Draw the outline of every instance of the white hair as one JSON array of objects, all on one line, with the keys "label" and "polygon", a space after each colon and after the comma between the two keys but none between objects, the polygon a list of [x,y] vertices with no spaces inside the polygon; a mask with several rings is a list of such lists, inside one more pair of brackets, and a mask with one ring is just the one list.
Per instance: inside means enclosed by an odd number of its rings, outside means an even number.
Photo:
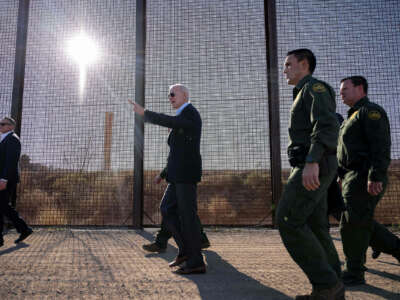
[{"label": "white hair", "polygon": [[186,99],[189,99],[189,91],[187,87],[182,84],[178,83],[171,85],[169,88],[170,91],[173,87],[178,87],[183,93],[185,95]]}]

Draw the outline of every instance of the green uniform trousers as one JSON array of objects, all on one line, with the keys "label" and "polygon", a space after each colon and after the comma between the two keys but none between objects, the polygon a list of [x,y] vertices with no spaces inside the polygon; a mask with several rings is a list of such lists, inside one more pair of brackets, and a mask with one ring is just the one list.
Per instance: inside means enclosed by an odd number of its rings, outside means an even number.
[{"label": "green uniform trousers", "polygon": [[[278,205],[276,216],[276,220],[283,243],[291,256],[304,272],[315,289],[324,289],[333,287],[337,283],[341,273],[341,269],[339,257],[329,232],[329,224],[327,216],[327,190],[335,175],[335,169],[328,174],[320,177],[320,187],[315,191],[307,191],[302,184],[302,168],[296,167],[292,170],[281,199]],[[336,158],[332,156],[332,164],[336,163]]]},{"label": "green uniform trousers", "polygon": [[367,190],[368,174],[367,172],[348,171],[342,180],[342,191],[347,210],[342,215],[340,229],[343,245],[343,250],[346,257],[346,261],[345,270],[358,277],[363,276],[366,269],[364,265],[366,260],[366,254],[369,244],[375,250],[386,253],[393,254],[399,246],[397,237],[382,225],[373,220],[375,207],[383,195],[387,185],[387,179],[383,183],[384,190],[379,195],[375,196],[370,195]]}]

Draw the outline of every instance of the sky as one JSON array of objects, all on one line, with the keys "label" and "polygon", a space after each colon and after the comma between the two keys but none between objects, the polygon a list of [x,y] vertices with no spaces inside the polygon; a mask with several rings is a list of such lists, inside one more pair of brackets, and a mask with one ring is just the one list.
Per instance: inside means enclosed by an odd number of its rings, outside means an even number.
[{"label": "sky", "polygon": [[[136,32],[135,1],[119,0],[90,1],[86,0],[55,1],[34,0],[30,7],[21,139],[24,153],[30,156],[32,162],[58,168],[99,170],[103,167],[103,149],[106,112],[113,112],[111,160],[113,170],[133,169],[134,129],[134,115],[127,101],[135,97],[135,38]],[[204,169],[264,169],[270,166],[266,50],[263,1],[255,0],[218,1],[206,0],[173,1],[147,0],[147,25],[145,106],[151,110],[173,114],[167,99],[168,86],[179,81],[189,88],[191,101],[200,111],[203,121],[202,152]],[[284,59],[288,50],[305,47],[311,49],[317,56],[316,77],[331,84],[338,94],[340,78],[351,75],[363,75],[368,79],[370,86],[370,99],[385,107],[391,122],[393,159],[400,156],[400,110],[398,105],[400,64],[400,8],[397,1],[349,1],[285,0],[277,1],[277,20],[282,163],[286,168],[287,125],[291,100],[291,87],[287,86],[282,72]],[[0,1],[0,8],[0,112],[7,115],[10,111],[14,61],[17,8],[17,1]],[[146,124],[145,131],[144,160],[145,169],[160,169],[164,166],[168,151],[166,144],[168,129]],[[68,43],[83,32],[98,49],[98,59],[86,64],[80,64],[68,52]],[[347,110],[337,95],[337,111],[345,115]]]}]

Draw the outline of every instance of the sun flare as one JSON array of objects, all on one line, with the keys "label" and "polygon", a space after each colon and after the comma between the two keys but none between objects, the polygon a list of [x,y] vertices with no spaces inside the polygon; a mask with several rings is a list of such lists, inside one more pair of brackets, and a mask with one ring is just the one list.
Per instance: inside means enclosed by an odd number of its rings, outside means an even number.
[{"label": "sun flare", "polygon": [[87,66],[95,62],[99,58],[100,54],[99,50],[94,41],[93,41],[84,33],[82,32],[77,36],[68,41],[67,47],[67,51],[70,56],[78,63],[80,72],[80,79],[79,83],[81,96],[83,96],[85,86],[87,70]]},{"label": "sun flare", "polygon": [[94,62],[98,59],[99,55],[99,51],[94,41],[92,41],[85,33],[81,33],[69,41],[68,44],[67,50],[70,56],[81,66],[85,66],[90,64]]}]

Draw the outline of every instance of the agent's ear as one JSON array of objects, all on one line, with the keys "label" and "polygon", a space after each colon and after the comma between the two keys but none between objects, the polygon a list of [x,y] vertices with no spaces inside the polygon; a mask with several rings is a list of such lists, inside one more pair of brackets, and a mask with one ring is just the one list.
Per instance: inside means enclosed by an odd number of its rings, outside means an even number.
[{"label": "agent's ear", "polygon": [[357,91],[358,95],[364,95],[364,89],[362,84],[361,84],[357,86],[355,86],[355,87]]},{"label": "agent's ear", "polygon": [[302,59],[304,60],[299,61],[299,65],[300,64],[303,71],[305,71],[309,72],[309,64],[307,59]]}]

